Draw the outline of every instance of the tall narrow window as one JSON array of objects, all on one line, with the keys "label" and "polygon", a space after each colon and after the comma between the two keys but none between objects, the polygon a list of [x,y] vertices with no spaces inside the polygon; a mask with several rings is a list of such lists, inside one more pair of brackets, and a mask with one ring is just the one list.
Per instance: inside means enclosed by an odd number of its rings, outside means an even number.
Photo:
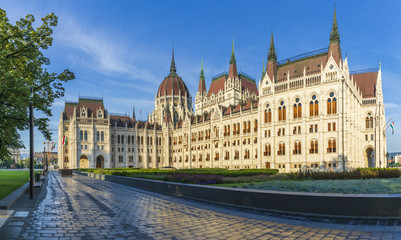
[{"label": "tall narrow window", "polygon": [[88,140],[88,134],[86,130],[84,133],[84,140]]},{"label": "tall narrow window", "polygon": [[100,139],[100,135],[99,131],[97,131],[96,136],[96,140],[99,141]]},{"label": "tall narrow window", "polygon": [[336,114],[337,112],[337,103],[334,92],[331,92],[328,99],[327,100],[327,114]]},{"label": "tall narrow window", "polygon": [[117,135],[117,143],[120,144],[120,135]]},{"label": "tall narrow window", "polygon": [[83,140],[83,131],[81,129],[80,134],[80,140]]},{"label": "tall narrow window", "polygon": [[104,132],[102,130],[101,135],[101,141],[104,141]]},{"label": "tall narrow window", "polygon": [[312,140],[311,142],[310,153],[318,153],[318,144],[317,140]]}]

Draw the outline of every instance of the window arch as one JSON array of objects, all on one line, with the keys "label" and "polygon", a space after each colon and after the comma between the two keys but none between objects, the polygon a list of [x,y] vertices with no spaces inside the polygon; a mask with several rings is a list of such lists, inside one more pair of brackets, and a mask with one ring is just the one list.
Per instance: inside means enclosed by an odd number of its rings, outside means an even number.
[{"label": "window arch", "polygon": [[316,140],[312,140],[311,142],[310,149],[310,153],[315,154],[313,153],[318,153],[318,141]]},{"label": "window arch", "polygon": [[244,155],[244,159],[249,159],[250,157],[250,153],[249,149],[245,149]]},{"label": "window arch", "polygon": [[269,104],[267,104],[264,114],[264,123],[270,123],[271,121],[271,112],[272,112]]},{"label": "window arch", "polygon": [[256,118],[254,121],[254,132],[257,132],[258,128],[258,121]]},{"label": "window arch", "polygon": [[99,131],[97,131],[96,136],[96,140],[99,141],[100,141],[100,135]]},{"label": "window arch", "polygon": [[294,104],[293,113],[293,118],[296,119],[301,118],[302,116],[302,104],[300,102],[299,98],[296,98],[296,100]]},{"label": "window arch", "polygon": [[83,109],[81,111],[81,117],[86,117],[86,111],[87,110]]},{"label": "window arch", "polygon": [[230,156],[229,151],[226,151],[225,154],[225,158],[223,159],[228,160],[229,160],[229,154]]},{"label": "window arch", "polygon": [[127,142],[129,145],[131,141],[129,140],[131,140],[130,136],[127,136]]},{"label": "window arch", "polygon": [[102,130],[101,135],[101,141],[104,141],[104,132]]},{"label": "window arch", "polygon": [[84,133],[84,140],[88,140],[88,134],[86,130]]},{"label": "window arch", "polygon": [[251,129],[251,121],[248,121],[247,128],[247,132],[249,133]]},{"label": "window arch", "polygon": [[266,144],[265,147],[264,156],[271,156],[271,145],[270,144]]},{"label": "window arch", "polygon": [[301,154],[301,142],[299,141],[295,141],[294,144],[293,154]]},{"label": "window arch", "polygon": [[285,143],[279,143],[279,146],[278,153],[276,154],[281,155],[285,155]]},{"label": "window arch", "polygon": [[248,122],[244,121],[243,126],[243,132],[245,135],[247,127],[247,123]]},{"label": "window arch", "polygon": [[313,94],[312,99],[310,102],[310,116],[318,116],[319,114],[319,102],[316,97],[316,95],[314,95]]},{"label": "window arch", "polygon": [[331,92],[328,99],[327,100],[327,114],[337,114],[337,100],[335,96],[334,92]]},{"label": "window arch", "polygon": [[329,139],[328,141],[328,145],[327,152],[330,153],[335,153],[336,151],[336,139]]},{"label": "window arch", "polygon": [[83,131],[81,129],[80,134],[80,140],[83,140]]},{"label": "window arch", "polygon": [[282,101],[281,100],[280,105],[278,109],[278,115],[279,121],[283,121],[286,120],[286,106],[284,105],[284,101]]},{"label": "window arch", "polygon": [[120,139],[120,135],[117,135],[117,142],[119,145],[121,140]]},{"label": "window arch", "polygon": [[103,117],[103,114],[101,110],[98,110],[98,116],[96,117],[101,118]]},{"label": "window arch", "polygon": [[236,149],[234,159],[237,159],[235,160],[239,159],[239,151],[237,150]]},{"label": "window arch", "polygon": [[371,113],[368,113],[367,117],[365,119],[366,128],[373,128],[373,117]]},{"label": "window arch", "polygon": [[125,136],[121,135],[121,143],[124,144],[124,137]]}]

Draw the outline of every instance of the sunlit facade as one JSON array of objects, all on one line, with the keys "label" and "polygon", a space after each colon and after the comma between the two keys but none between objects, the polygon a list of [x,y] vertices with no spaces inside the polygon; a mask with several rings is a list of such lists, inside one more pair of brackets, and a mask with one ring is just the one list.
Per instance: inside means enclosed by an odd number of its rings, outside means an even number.
[{"label": "sunlit facade", "polygon": [[272,34],[266,66],[263,66],[262,78],[258,81],[244,73],[238,72],[233,44],[229,67],[229,71],[213,77],[208,90],[205,84],[204,70],[202,65],[199,80],[199,86],[194,103],[186,85],[182,78],[178,76],[173,53],[169,75],[160,84],[155,97],[155,108],[146,121],[137,121],[135,116],[121,116],[109,114],[105,108],[102,99],[82,98],[76,103],[66,103],[60,118],[59,131],[59,160],[62,168],[95,167],[115,168],[121,167],[158,168],[166,167],[183,168],[206,168],[215,167],[233,169],[256,168],[275,168],[283,172],[297,171],[301,169],[322,170],[340,170],[361,167],[384,167],[386,163],[385,111],[383,101],[381,68],[350,72],[347,57],[342,57],[335,13],[328,48],[278,62]]}]

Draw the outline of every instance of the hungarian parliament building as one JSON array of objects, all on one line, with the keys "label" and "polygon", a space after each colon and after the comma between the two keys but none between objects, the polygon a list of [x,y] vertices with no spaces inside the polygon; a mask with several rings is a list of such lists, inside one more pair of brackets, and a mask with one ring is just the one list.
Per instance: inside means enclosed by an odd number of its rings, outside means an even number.
[{"label": "hungarian parliament building", "polygon": [[206,87],[203,64],[200,71],[198,91],[193,99],[184,81],[177,73],[173,52],[169,75],[161,82],[155,97],[155,108],[146,121],[140,121],[134,116],[111,115],[107,112],[102,99],[90,98],[79,98],[78,102],[66,102],[59,123],[58,157],[61,168],[175,168],[179,169],[192,168],[221,168],[234,169],[273,168],[283,172],[292,172],[301,170],[324,171],[340,171],[363,167],[384,167],[386,163],[385,111],[383,100],[381,67],[362,71],[350,71],[347,58],[342,56],[335,10],[328,48],[323,49],[278,62],[272,34],[268,51],[267,64],[263,67],[262,78],[258,81],[244,73],[238,72],[233,44],[228,71],[213,77],[210,86]]}]

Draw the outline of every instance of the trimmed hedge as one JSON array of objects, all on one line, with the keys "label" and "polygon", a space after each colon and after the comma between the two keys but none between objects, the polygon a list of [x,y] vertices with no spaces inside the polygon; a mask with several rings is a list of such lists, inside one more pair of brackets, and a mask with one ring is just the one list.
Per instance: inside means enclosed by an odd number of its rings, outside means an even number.
[{"label": "trimmed hedge", "polygon": [[339,180],[346,179],[363,179],[386,178],[397,178],[401,176],[401,170],[397,168],[359,168],[344,172],[337,171],[321,172],[308,170],[290,173],[286,174],[293,180],[332,180],[341,179]]},{"label": "trimmed hedge", "polygon": [[199,175],[211,175],[225,177],[252,176],[259,175],[274,175],[278,173],[278,169],[252,169],[230,170],[217,168],[201,169],[182,169],[178,170],[170,169],[139,169],[125,168],[123,169],[78,169],[81,171],[91,172],[101,174],[121,176],[129,176],[133,177],[136,175],[172,175],[176,174]]}]

